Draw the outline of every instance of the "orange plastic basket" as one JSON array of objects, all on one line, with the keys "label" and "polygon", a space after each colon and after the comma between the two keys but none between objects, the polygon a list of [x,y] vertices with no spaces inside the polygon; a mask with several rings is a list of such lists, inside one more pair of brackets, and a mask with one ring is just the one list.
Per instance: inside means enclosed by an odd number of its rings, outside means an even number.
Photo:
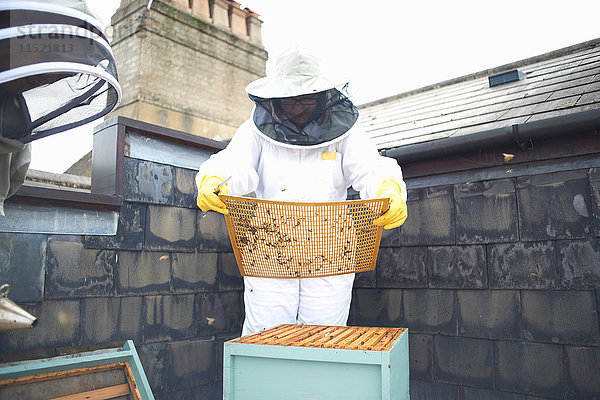
[{"label": "orange plastic basket", "polygon": [[373,221],[387,210],[389,199],[384,198],[338,202],[307,203],[274,201],[224,195],[220,195],[230,213],[225,217],[230,238],[240,272],[244,276],[282,278],[303,278],[336,275],[374,270],[381,238],[382,227],[373,226]]}]

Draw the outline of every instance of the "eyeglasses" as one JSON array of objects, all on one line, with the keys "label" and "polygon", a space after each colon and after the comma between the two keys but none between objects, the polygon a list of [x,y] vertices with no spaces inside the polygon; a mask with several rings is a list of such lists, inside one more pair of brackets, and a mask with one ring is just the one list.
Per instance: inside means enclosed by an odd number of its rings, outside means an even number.
[{"label": "eyeglasses", "polygon": [[295,98],[285,98],[281,99],[281,104],[284,105],[289,106],[294,105],[297,103],[303,105],[313,105],[317,104],[317,97],[299,97]]}]

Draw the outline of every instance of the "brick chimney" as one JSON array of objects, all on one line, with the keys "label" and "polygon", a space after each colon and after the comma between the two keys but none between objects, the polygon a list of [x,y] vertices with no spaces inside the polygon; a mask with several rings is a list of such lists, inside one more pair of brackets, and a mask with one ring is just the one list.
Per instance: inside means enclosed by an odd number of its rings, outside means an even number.
[{"label": "brick chimney", "polygon": [[149,0],[122,0],[119,8],[112,19],[114,35],[112,45],[123,90],[123,102],[108,116],[121,115],[202,136],[218,139],[229,139],[241,123],[249,117],[253,105],[243,89],[249,83],[265,75],[266,53],[262,44],[261,31],[262,22],[253,10],[240,8],[240,3],[230,0],[153,0],[150,11],[146,8]]}]

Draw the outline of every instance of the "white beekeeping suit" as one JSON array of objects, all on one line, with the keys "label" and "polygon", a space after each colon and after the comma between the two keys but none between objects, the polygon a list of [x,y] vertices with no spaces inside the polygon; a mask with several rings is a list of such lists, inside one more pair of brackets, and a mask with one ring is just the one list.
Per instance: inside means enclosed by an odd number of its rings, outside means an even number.
[{"label": "white beekeeping suit", "polygon": [[[275,63],[272,73],[248,85],[245,90],[256,104],[251,118],[242,124],[227,147],[202,164],[196,179],[199,189],[198,203],[201,209],[227,213],[223,203],[212,193],[218,184],[227,178],[231,177],[220,193],[242,195],[254,192],[258,198],[273,200],[312,202],[345,200],[350,186],[360,192],[361,198],[391,197],[390,210],[375,222],[389,229],[401,225],[406,218],[406,190],[401,171],[395,160],[381,156],[374,145],[356,122],[359,112],[343,92],[344,83],[325,78],[320,72],[317,59],[296,49],[292,49],[281,54]],[[246,315],[242,334],[246,335],[284,323],[298,323],[328,325],[345,325],[348,317],[354,274],[327,277],[291,279],[244,277],[245,290],[244,297]]]}]

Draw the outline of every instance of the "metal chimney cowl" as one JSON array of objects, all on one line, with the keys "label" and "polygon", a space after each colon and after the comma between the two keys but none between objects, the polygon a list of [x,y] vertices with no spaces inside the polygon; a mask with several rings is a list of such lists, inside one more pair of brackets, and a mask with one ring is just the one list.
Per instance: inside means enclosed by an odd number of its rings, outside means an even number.
[{"label": "metal chimney cowl", "polygon": [[114,57],[103,25],[86,5],[85,0],[0,0],[0,138],[12,139],[25,143],[83,125],[104,116],[117,106],[121,98],[121,89],[118,81]]}]

